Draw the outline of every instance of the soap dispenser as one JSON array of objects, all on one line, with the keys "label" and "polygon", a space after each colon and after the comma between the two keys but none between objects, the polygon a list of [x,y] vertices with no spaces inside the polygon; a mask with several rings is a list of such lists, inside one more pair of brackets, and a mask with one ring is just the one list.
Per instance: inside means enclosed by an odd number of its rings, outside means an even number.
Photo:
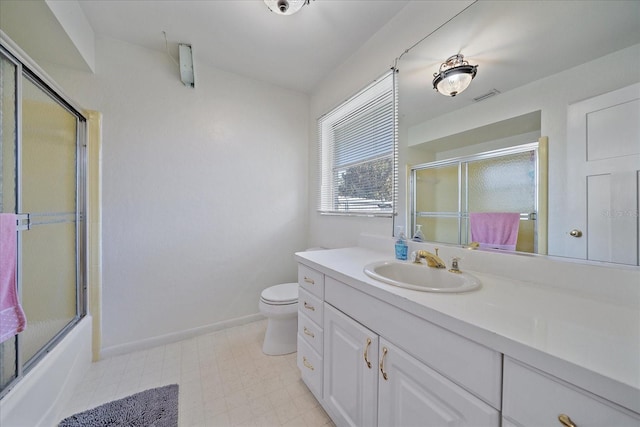
[{"label": "soap dispenser", "polygon": [[422,242],[425,240],[424,235],[421,228],[422,226],[421,224],[417,224],[416,227],[415,233],[414,234],[412,240],[418,242]]},{"label": "soap dispenser", "polygon": [[408,250],[407,240],[404,232],[403,227],[398,226],[396,234],[397,238],[395,245],[395,253],[396,259],[401,260],[407,260]]}]

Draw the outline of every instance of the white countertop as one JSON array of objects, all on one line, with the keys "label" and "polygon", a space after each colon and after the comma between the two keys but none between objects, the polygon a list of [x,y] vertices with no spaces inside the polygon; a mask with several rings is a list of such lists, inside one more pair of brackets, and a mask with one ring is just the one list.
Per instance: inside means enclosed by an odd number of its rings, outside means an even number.
[{"label": "white countertop", "polygon": [[349,248],[296,253],[298,261],[370,295],[502,353],[556,376],[634,411],[640,413],[640,310],[636,301],[618,301],[575,290],[468,270],[461,266],[462,270],[475,276],[483,283],[479,290],[463,293],[432,293],[399,288],[370,278],[364,274],[363,268],[367,263],[394,259],[390,252],[354,247]]}]

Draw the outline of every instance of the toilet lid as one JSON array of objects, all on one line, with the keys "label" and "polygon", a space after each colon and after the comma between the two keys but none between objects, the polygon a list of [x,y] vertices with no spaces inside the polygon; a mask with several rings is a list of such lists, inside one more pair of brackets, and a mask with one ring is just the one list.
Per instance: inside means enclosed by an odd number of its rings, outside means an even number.
[{"label": "toilet lid", "polygon": [[266,302],[272,304],[288,304],[297,302],[298,298],[298,282],[294,283],[288,283],[272,286],[262,291],[261,295],[261,299]]}]

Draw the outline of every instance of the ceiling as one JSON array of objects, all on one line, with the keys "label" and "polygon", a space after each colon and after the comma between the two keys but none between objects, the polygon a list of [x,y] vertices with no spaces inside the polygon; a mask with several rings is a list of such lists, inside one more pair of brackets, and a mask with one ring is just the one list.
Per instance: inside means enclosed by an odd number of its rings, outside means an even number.
[{"label": "ceiling", "polygon": [[313,1],[294,15],[282,16],[270,11],[262,0],[156,1],[128,1],[83,0],[79,2],[97,37],[110,37],[152,49],[165,50],[164,31],[172,51],[177,58],[177,43],[192,44],[196,74],[198,62],[224,70],[309,94],[324,77],[346,60],[383,26],[408,4],[406,0],[347,1],[325,0]]},{"label": "ceiling", "polygon": [[[405,15],[418,15],[410,22],[419,29],[415,41],[427,37],[403,55],[398,65],[403,120],[408,126],[475,102],[472,99],[493,89],[504,92],[640,42],[640,1],[457,1],[314,0],[293,16],[281,16],[269,11],[261,0],[209,1],[131,1],[81,0],[80,5],[98,37],[105,36],[158,50],[165,50],[163,30],[173,50],[179,42],[192,43],[195,63],[202,62],[214,67],[302,92],[313,93],[322,79],[346,61],[386,25],[386,37],[396,37]],[[454,99],[444,99],[432,89],[431,81],[441,62],[454,53],[463,53],[472,64],[478,65],[478,75],[469,89]],[[413,38],[411,43],[394,47],[389,64],[413,43]]]}]

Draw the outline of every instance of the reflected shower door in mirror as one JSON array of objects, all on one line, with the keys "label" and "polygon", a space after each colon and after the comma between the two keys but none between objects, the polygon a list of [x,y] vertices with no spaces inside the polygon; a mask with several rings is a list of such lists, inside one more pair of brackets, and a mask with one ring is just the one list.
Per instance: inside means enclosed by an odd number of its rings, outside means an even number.
[{"label": "reflected shower door in mirror", "polygon": [[469,217],[471,213],[496,213],[517,214],[520,220],[517,225],[516,251],[534,253],[546,253],[546,207],[540,200],[546,197],[546,159],[540,157],[547,152],[539,147],[546,144],[546,138],[538,142],[466,156],[417,165],[411,168],[411,229],[421,224],[426,240],[435,242],[468,245],[478,238],[472,235]]}]

